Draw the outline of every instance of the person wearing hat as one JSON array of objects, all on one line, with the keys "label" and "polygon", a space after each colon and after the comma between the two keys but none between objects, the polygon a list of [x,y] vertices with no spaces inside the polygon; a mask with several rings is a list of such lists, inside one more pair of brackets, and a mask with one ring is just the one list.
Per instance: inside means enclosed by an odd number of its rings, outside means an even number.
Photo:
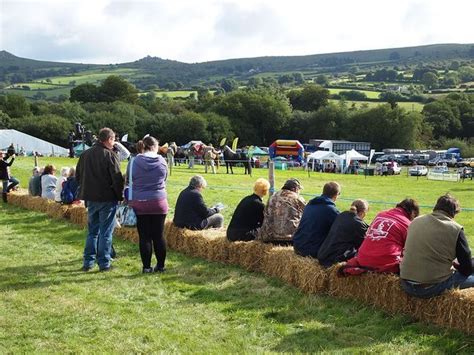
[{"label": "person wearing hat", "polygon": [[299,225],[293,236],[293,245],[296,253],[303,256],[310,256],[316,259],[320,247],[326,238],[332,225],[339,213],[335,205],[335,202],[340,194],[341,188],[337,182],[329,182],[324,185],[322,195],[312,199],[305,208]]},{"label": "person wearing hat", "polygon": [[298,226],[306,204],[304,198],[299,194],[303,187],[297,179],[290,179],[286,181],[281,190],[274,194],[269,200],[264,212],[264,218],[262,226],[258,232],[256,239],[264,242],[268,242],[278,244],[292,244],[292,236]]}]

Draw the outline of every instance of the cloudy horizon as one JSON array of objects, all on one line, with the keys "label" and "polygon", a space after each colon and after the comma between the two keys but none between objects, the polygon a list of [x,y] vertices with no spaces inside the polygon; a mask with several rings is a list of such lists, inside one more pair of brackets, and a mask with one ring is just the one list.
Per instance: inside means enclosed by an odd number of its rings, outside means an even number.
[{"label": "cloudy horizon", "polygon": [[62,0],[0,0],[0,48],[20,57],[42,60],[102,64],[131,62],[148,55],[190,63],[236,58],[307,55],[447,43],[474,43],[474,38],[471,26],[474,4],[467,0],[454,1],[448,9],[445,1],[413,0],[386,1],[362,0],[358,2],[334,0],[330,3],[322,3],[306,0],[287,2],[264,0],[205,0],[197,1],[129,0]]}]

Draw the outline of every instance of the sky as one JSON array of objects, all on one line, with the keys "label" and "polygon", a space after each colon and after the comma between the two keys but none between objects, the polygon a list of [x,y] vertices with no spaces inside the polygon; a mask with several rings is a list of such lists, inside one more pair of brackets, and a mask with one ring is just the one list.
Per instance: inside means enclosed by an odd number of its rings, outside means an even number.
[{"label": "sky", "polygon": [[391,48],[441,43],[474,43],[474,28],[473,24],[474,4],[473,0],[344,0],[165,0],[0,0],[0,50],[6,50],[18,56],[41,60],[103,64],[130,62],[148,55],[190,63],[235,58],[284,55],[289,56],[384,48]]}]

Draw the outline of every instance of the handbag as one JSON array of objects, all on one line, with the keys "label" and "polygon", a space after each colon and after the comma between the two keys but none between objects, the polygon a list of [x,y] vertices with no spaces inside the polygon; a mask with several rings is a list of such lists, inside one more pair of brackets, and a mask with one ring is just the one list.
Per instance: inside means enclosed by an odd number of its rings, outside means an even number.
[{"label": "handbag", "polygon": [[[125,202],[120,205],[117,209],[116,217],[120,225],[126,227],[135,227],[137,223],[137,218],[135,213],[132,207],[127,203]],[[128,201],[131,201],[133,196],[132,193],[133,179],[132,181],[133,176],[132,173],[134,158],[132,158],[130,162],[129,174]]]}]

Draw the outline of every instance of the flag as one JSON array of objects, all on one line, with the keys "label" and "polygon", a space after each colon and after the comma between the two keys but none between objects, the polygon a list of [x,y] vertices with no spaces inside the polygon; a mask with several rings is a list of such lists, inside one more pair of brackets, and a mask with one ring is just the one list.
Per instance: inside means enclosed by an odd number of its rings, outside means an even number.
[{"label": "flag", "polygon": [[128,134],[126,134],[122,136],[121,141],[123,142],[127,142],[128,140]]},{"label": "flag", "polygon": [[240,138],[236,137],[233,141],[232,146],[232,150],[235,151],[237,150],[238,139]]},{"label": "flag", "polygon": [[219,147],[223,147],[226,143],[226,138],[224,138],[226,137],[222,138],[220,142]]}]

